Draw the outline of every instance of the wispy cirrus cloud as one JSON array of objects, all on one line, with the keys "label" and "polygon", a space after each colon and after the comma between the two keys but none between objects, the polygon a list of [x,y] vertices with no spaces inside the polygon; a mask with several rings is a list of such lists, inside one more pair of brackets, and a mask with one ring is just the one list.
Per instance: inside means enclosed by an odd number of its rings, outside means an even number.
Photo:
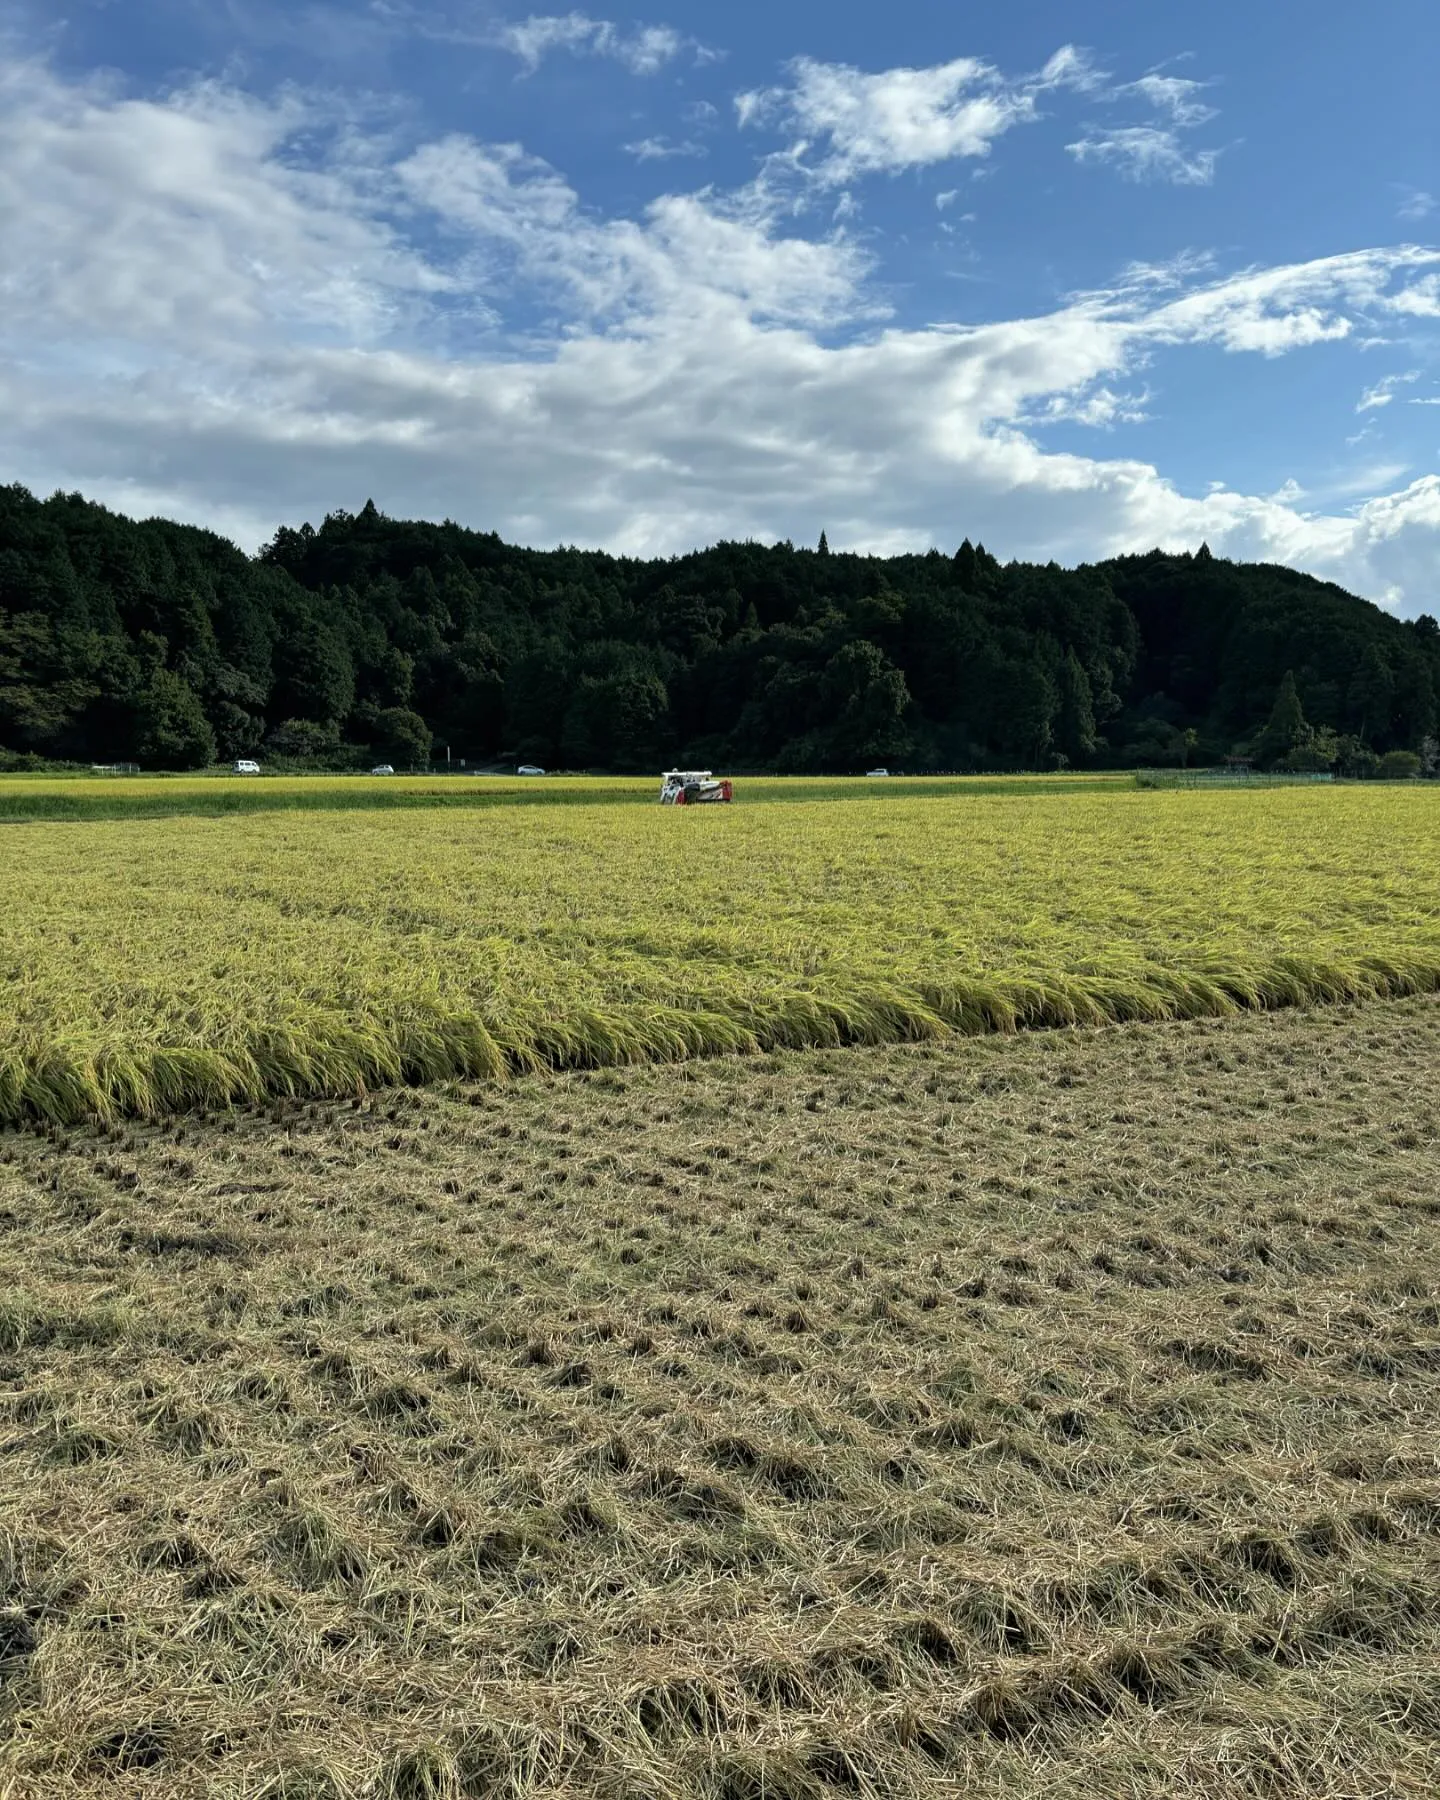
[{"label": "wispy cirrus cloud", "polygon": [[1420,370],[1413,370],[1389,375],[1365,389],[1355,407],[1356,414],[1382,409],[1392,404],[1398,388],[1414,383],[1420,379]]},{"label": "wispy cirrus cloud", "polygon": [[688,49],[707,59],[715,54],[668,24],[623,27],[573,10],[565,15],[532,15],[523,20],[498,23],[489,34],[489,42],[516,55],[531,73],[550,55],[557,52],[602,57],[617,61],[638,76],[655,75]]},{"label": "wispy cirrus cloud", "polygon": [[[1342,342],[1354,336],[1358,320],[1376,324],[1404,313],[1417,280],[1412,272],[1440,264],[1440,252],[1411,245],[1386,249],[1351,252],[1278,267],[1253,269],[1209,281],[1154,308],[1148,315],[1148,329],[1170,343],[1212,343],[1232,353],[1252,353],[1271,358],[1322,343]],[[1142,276],[1142,294],[1149,287]]]},{"label": "wispy cirrus cloud", "polygon": [[1113,166],[1124,178],[1138,182],[1160,181],[1180,185],[1209,185],[1213,180],[1219,153],[1213,150],[1187,151],[1171,128],[1149,125],[1116,128],[1094,132],[1066,146],[1077,161]]},{"label": "wispy cirrus cloud", "polygon": [[705,157],[708,153],[706,146],[693,140],[675,140],[662,136],[651,136],[622,146],[626,153],[643,162]]},{"label": "wispy cirrus cloud", "polygon": [[1114,104],[1136,99],[1150,108],[1156,117],[1146,123],[1130,125],[1095,125],[1066,147],[1077,162],[1113,167],[1125,179],[1139,183],[1162,182],[1180,186],[1205,186],[1213,181],[1220,152],[1214,149],[1190,149],[1182,135],[1218,117],[1218,110],[1202,98],[1209,83],[1153,72],[1132,81],[1096,89],[1100,98]]},{"label": "wispy cirrus cloud", "polygon": [[1189,79],[1152,73],[1110,90],[1118,97],[1136,95],[1148,102],[1157,112],[1169,117],[1177,127],[1188,128],[1204,124],[1218,115],[1218,110],[1199,98],[1211,84]]}]

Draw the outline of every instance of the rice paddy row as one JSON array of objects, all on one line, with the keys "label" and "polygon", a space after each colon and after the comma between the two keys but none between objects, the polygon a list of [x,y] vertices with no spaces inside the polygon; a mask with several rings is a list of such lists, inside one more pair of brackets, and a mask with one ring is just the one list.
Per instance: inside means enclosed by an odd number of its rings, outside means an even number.
[{"label": "rice paddy row", "polygon": [[1,879],[0,1120],[151,1114],[195,1104],[354,1092],[380,1084],[853,1043],[881,1043],[1050,1026],[1201,1016],[1440,988],[1440,797],[1426,789],[1157,794],[1078,786],[1066,792],[971,793],[959,786],[943,799],[886,789],[842,801],[673,811],[616,800],[577,806],[334,813],[13,826]]}]

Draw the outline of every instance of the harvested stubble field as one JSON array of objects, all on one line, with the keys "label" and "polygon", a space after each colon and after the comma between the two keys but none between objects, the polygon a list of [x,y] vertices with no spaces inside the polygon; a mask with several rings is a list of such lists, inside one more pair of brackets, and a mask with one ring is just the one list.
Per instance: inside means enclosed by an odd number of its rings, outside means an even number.
[{"label": "harvested stubble field", "polygon": [[0,882],[0,1119],[143,1115],[198,1102],[351,1092],[379,1083],[679,1059],[703,1053],[914,1040],[1024,1027],[1223,1014],[1311,1000],[1428,991],[1440,984],[1439,794],[1431,788],[1200,794],[1123,792],[1081,782],[1062,792],[986,792],[959,782],[845,800],[778,802],[784,784],[757,784],[750,804],[677,811],[628,802],[15,824],[6,828]]},{"label": "harvested stubble field", "polygon": [[0,1794],[11,1800],[132,1796],[408,1800],[605,1796],[620,1800],[878,1800],[878,1796],[1425,1796],[1440,1791],[1440,1129],[1440,1002],[1433,997],[1240,1017],[527,1077],[179,1120],[0,1135]]}]

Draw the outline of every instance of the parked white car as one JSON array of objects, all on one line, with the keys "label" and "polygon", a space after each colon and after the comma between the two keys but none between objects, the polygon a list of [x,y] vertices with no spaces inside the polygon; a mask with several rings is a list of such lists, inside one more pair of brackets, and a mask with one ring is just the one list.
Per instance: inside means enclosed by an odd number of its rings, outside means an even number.
[{"label": "parked white car", "polygon": [[258,775],[260,771],[260,765],[258,761],[251,759],[239,759],[233,763],[232,772],[237,775]]},{"label": "parked white car", "polygon": [[887,768],[880,767],[866,771],[867,778],[889,778],[889,771]]},{"label": "parked white car", "polygon": [[370,772],[372,776],[388,776],[396,774],[393,765],[386,763],[374,766]]},{"label": "parked white car", "polygon": [[546,772],[542,767],[529,764],[518,765],[517,772],[518,776],[543,776]]}]

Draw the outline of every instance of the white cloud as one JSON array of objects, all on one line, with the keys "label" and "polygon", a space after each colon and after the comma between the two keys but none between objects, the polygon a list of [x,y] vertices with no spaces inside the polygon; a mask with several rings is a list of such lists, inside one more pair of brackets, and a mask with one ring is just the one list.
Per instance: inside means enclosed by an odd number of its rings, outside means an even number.
[{"label": "white cloud", "polygon": [[1219,153],[1213,150],[1186,151],[1174,129],[1152,126],[1122,127],[1094,132],[1065,146],[1075,160],[1113,165],[1127,179],[1138,182],[1163,181],[1178,185],[1209,185],[1213,180]]},{"label": "white cloud", "polygon": [[1071,560],[1136,548],[1196,546],[1306,566],[1402,609],[1431,605],[1440,529],[1440,477],[1430,475],[1317,512],[1302,494],[1183,493],[1149,461],[1050,451],[1038,439],[1048,421],[1120,427],[1145,404],[1138,380],[1153,360],[1198,346],[1265,357],[1339,339],[1402,315],[1416,325],[1440,252],[1401,246],[1216,278],[1190,263],[1143,271],[1035,317],[904,329],[879,316],[865,254],[842,233],[810,240],[756,192],[665,194],[635,219],[597,217],[559,172],[517,147],[453,136],[396,150],[392,133],[295,94],[269,104],[211,85],[141,102],[31,66],[0,76],[0,215],[8,221],[0,285],[0,478],[83,490],[124,508],[216,523],[247,542],[369,495],[396,515],[449,516],[525,541],[668,553],[722,536],[811,537],[819,520],[847,544],[887,550],[978,535],[1004,553]]},{"label": "white cloud", "polygon": [[776,121],[799,134],[791,153],[798,160],[815,145],[822,146],[817,162],[801,165],[821,181],[840,185],[864,173],[888,173],[964,158],[987,157],[995,141],[1014,126],[1037,118],[1039,96],[1058,87],[1083,87],[1091,78],[1090,65],[1081,52],[1066,46],[1038,74],[1012,80],[981,59],[965,57],[925,68],[899,67],[875,74],[802,56],[790,66],[791,85],[739,94],[735,103],[740,126]]},{"label": "white cloud", "polygon": [[1168,342],[1212,342],[1230,351],[1274,356],[1311,345],[1352,337],[1356,316],[1385,315],[1403,306],[1408,288],[1393,289],[1393,282],[1415,268],[1440,262],[1440,253],[1406,246],[1391,250],[1358,252],[1234,275],[1194,289],[1154,310],[1147,328]]},{"label": "white cloud", "polygon": [[1122,423],[1139,423],[1147,418],[1146,406],[1149,398],[1147,393],[1131,394],[1117,393],[1104,384],[1082,393],[1051,395],[1040,405],[1029,408],[1023,417],[1029,424],[1077,423],[1099,429],[1108,429]]},{"label": "white cloud", "polygon": [[957,198],[959,193],[958,188],[936,193],[934,200],[936,208],[942,212],[952,205]]},{"label": "white cloud", "polygon": [[1116,104],[1132,98],[1142,100],[1162,120],[1141,125],[1090,127],[1083,136],[1065,147],[1077,161],[1111,165],[1126,179],[1136,182],[1165,182],[1175,185],[1203,186],[1213,181],[1220,152],[1212,149],[1190,150],[1180,135],[1217,117],[1217,110],[1199,97],[1209,84],[1153,72],[1137,80],[1100,89],[1100,98]]},{"label": "white cloud", "polygon": [[1066,88],[1083,93],[1099,92],[1105,86],[1105,80],[1087,51],[1075,45],[1064,45],[1048,59],[1033,84],[1038,91]]},{"label": "white cloud", "polygon": [[1386,376],[1363,392],[1355,408],[1357,414],[1386,407],[1392,403],[1397,387],[1416,382],[1420,377],[1420,370]]},{"label": "white cloud", "polygon": [[1440,208],[1440,200],[1427,191],[1414,188],[1403,189],[1404,196],[1397,210],[1397,216],[1408,221],[1418,221],[1427,218]]},{"label": "white cloud", "polygon": [[1196,97],[1206,90],[1207,83],[1152,73],[1113,90],[1117,95],[1139,95],[1158,111],[1167,115],[1177,126],[1187,128],[1205,123],[1217,116],[1217,110]]},{"label": "white cloud", "polygon": [[[220,345],[260,324],[368,342],[387,332],[418,303],[453,284],[404,243],[369,199],[371,176],[344,114],[288,96],[270,104],[206,83],[161,102],[125,98],[101,82],[62,85],[37,64],[0,64],[0,213],[5,233],[0,275],[0,337],[68,329],[87,359],[99,362],[126,342],[211,341]],[[297,168],[291,153],[301,136],[329,138],[332,163],[321,171]]]},{"label": "white cloud", "polygon": [[[655,75],[693,42],[669,25],[642,26],[625,31],[613,23],[573,11],[565,15],[530,16],[524,20],[498,24],[489,40],[515,54],[532,73],[548,55],[557,51],[606,57],[618,61],[638,75]],[[708,60],[714,54],[693,45]]]},{"label": "white cloud", "polygon": [[624,145],[625,151],[641,162],[682,158],[704,157],[708,154],[706,147],[691,140],[678,141],[659,136],[652,136]]},{"label": "white cloud", "polygon": [[395,173],[409,201],[427,210],[456,235],[473,261],[562,296],[583,321],[629,326],[673,313],[697,323],[711,311],[741,307],[748,318],[822,327],[856,314],[858,286],[868,264],[848,242],[773,237],[764,225],[725,211],[705,195],[664,195],[648,207],[643,221],[594,219],[583,210],[575,193],[554,170],[516,145],[481,145],[457,135],[423,146],[398,165]]},{"label": "white cloud", "polygon": [[1425,318],[1440,318],[1440,276],[1431,274],[1419,278],[1394,298],[1393,307],[1394,312]]},{"label": "white cloud", "polygon": [[1120,282],[1125,291],[1133,293],[1149,292],[1156,295],[1169,291],[1176,291],[1191,287],[1198,281],[1213,274],[1216,267],[1216,260],[1212,253],[1187,250],[1161,262],[1136,261],[1129,264],[1121,271]]},{"label": "white cloud", "polygon": [[762,121],[773,114],[777,97],[777,90],[749,90],[735,94],[733,102],[738,126],[742,129]]}]

